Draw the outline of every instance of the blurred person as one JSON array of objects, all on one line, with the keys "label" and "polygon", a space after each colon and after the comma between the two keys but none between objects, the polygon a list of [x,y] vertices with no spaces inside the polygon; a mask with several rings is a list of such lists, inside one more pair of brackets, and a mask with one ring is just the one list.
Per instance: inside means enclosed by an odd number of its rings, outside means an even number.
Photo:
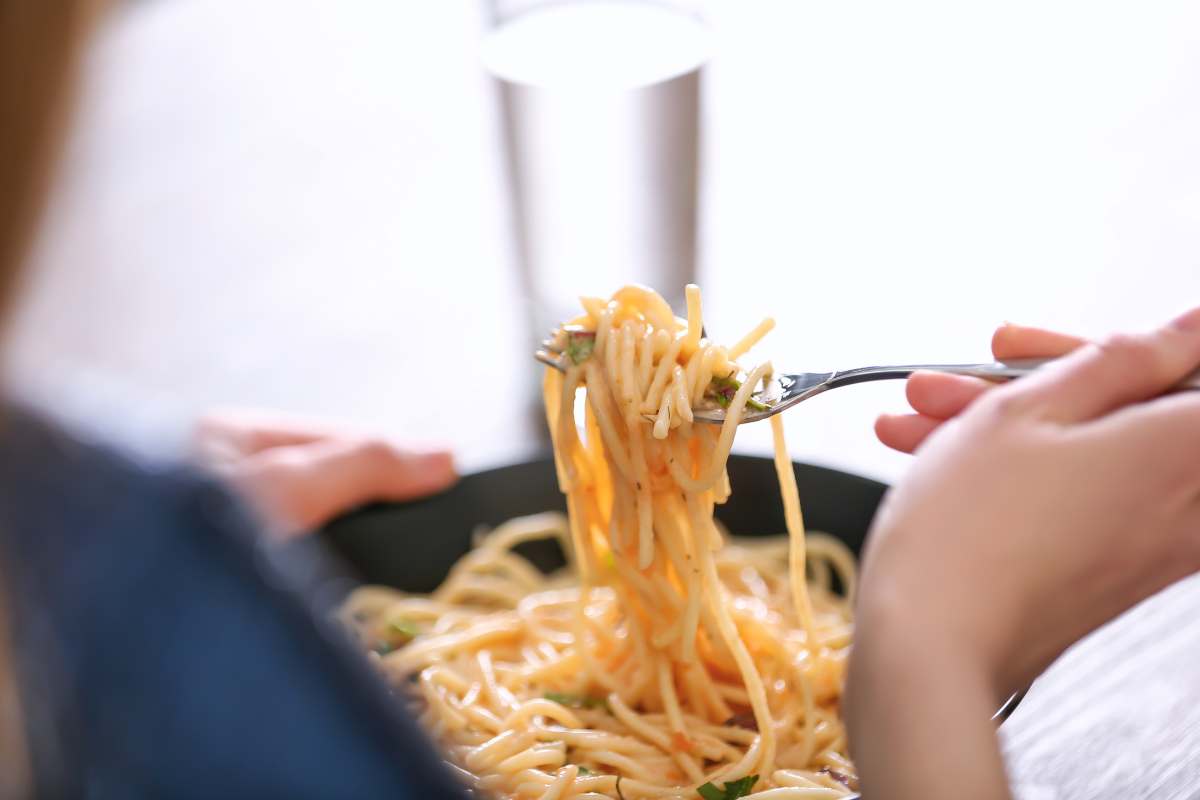
[{"label": "blurred person", "polygon": [[[313,528],[366,500],[410,498],[445,488],[455,477],[449,453],[408,451],[373,436],[269,415],[224,412],[205,418],[197,429],[197,454],[241,494],[249,512],[211,479],[184,467],[142,466],[101,445],[85,442],[11,403],[0,417],[0,798],[32,796],[251,798],[288,797],[454,797],[461,791],[427,741],[362,659],[301,593],[301,583],[257,531],[288,534]],[[103,4],[86,0],[0,0],[0,298],[7,308],[18,287],[18,272],[42,208],[69,113],[81,45]]]},{"label": "blurred person", "polygon": [[[0,788],[7,795],[230,797],[452,797],[460,793],[436,753],[362,661],[311,607],[262,542],[262,525],[282,533],[304,530],[370,497],[405,497],[436,490],[454,478],[446,454],[413,454],[360,435],[274,419],[222,414],[201,423],[197,448],[258,512],[253,518],[219,486],[185,468],[146,469],[98,445],[81,442],[24,411],[8,409],[0,435]],[[918,373],[907,383],[914,414],[881,417],[876,430],[884,444],[918,454],[911,474],[889,494],[868,538],[859,599],[857,631],[845,701],[853,752],[870,798],[1007,798],[1009,791],[990,714],[1003,696],[1027,683],[1076,640],[1160,588],[1200,569],[1200,393],[1163,394],[1200,362],[1200,312],[1192,312],[1151,333],[1093,344],[1042,330],[1005,326],[992,341],[997,358],[1065,355],[1038,374],[1000,388],[963,378]],[[67,112],[80,43],[98,6],[84,0],[0,0],[0,286],[8,299],[41,205]]]}]

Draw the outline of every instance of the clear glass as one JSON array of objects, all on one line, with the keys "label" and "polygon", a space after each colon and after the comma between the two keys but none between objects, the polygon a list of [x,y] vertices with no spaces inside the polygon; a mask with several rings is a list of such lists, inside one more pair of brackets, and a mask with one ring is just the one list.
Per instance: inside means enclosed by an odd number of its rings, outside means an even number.
[{"label": "clear glass", "polygon": [[492,26],[482,42],[481,58],[496,87],[500,100],[515,242],[529,311],[532,344],[562,320],[578,314],[580,294],[605,295],[630,282],[652,286],[680,309],[683,287],[695,276],[701,109],[701,77],[710,53],[710,35],[694,4],[654,2],[650,0],[517,0],[490,4]]}]

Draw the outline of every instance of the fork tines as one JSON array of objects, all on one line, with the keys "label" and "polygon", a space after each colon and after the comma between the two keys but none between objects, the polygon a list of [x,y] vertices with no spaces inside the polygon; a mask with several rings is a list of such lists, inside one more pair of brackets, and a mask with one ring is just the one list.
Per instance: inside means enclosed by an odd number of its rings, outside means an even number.
[{"label": "fork tines", "polygon": [[540,347],[535,353],[535,358],[542,363],[560,371],[566,371],[566,367],[563,362],[564,355],[562,347],[558,342],[558,337],[553,336],[543,340]]}]

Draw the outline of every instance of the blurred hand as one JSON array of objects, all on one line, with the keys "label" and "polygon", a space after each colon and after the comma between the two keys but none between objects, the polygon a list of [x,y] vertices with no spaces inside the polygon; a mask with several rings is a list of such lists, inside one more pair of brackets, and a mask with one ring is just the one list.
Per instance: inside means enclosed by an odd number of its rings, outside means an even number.
[{"label": "blurred hand", "polygon": [[[878,438],[887,446],[906,453],[913,453],[926,438],[944,422],[956,416],[985,391],[999,385],[982,379],[931,372],[917,372],[909,378],[906,385],[906,397],[915,414],[883,415],[877,419],[875,428]],[[1067,354],[1085,343],[1077,337],[1036,328],[1007,324],[997,329],[992,340],[992,352],[996,360],[1057,357]]]},{"label": "blurred hand", "polygon": [[382,438],[263,412],[221,411],[206,415],[197,425],[193,446],[200,461],[226,479],[265,518],[273,534],[285,536],[314,530],[337,516],[368,502],[409,500],[447,489],[457,478],[451,454],[445,450],[420,450],[400,447]]},{"label": "blurred hand", "polygon": [[[1198,309],[1151,333],[1083,345],[1068,337],[1019,329],[996,334],[997,356],[1040,355],[1075,348],[1074,352],[1032,376],[989,390],[965,380],[915,379],[908,394],[919,415],[881,423],[881,438],[902,449],[921,448],[911,472],[888,496],[874,524],[866,550],[846,702],[851,734],[866,790],[891,784],[890,797],[918,796],[919,780],[911,773],[923,759],[947,787],[975,786],[984,772],[1002,787],[1003,773],[988,716],[1002,696],[1027,684],[1079,638],[1162,588],[1200,569],[1200,391],[1163,394],[1200,364],[1200,313]],[[902,714],[905,692],[920,699],[921,709]],[[975,797],[1004,797],[1005,793],[979,791]]]}]

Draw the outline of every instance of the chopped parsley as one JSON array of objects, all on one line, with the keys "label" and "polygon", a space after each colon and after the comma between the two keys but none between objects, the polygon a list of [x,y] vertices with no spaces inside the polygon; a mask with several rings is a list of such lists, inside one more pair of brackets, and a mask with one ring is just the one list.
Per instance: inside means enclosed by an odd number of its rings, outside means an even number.
[{"label": "chopped parsley", "polygon": [[736,800],[749,794],[758,779],[758,775],[749,775],[738,780],[724,783],[724,789],[720,789],[714,784],[709,782],[698,787],[698,793],[705,800]]},{"label": "chopped parsley", "polygon": [[549,692],[544,694],[544,698],[565,707],[574,708],[601,709],[608,710],[607,699],[598,697],[577,695],[565,693]]},{"label": "chopped parsley", "polygon": [[420,634],[420,630],[413,621],[403,617],[400,617],[390,622],[388,626],[388,632],[392,635],[410,640]]},{"label": "chopped parsley", "polygon": [[594,349],[596,334],[590,331],[567,331],[566,353],[574,365],[580,365],[592,355]]},{"label": "chopped parsley", "polygon": [[[713,401],[723,408],[728,408],[742,384],[735,377],[714,377],[706,390],[704,396]],[[746,407],[756,411],[768,411],[768,406],[752,397],[746,401]]]},{"label": "chopped parsley", "polygon": [[388,622],[383,631],[381,637],[372,649],[379,655],[385,655],[406,644],[422,632],[413,621],[403,617],[398,617]]}]

